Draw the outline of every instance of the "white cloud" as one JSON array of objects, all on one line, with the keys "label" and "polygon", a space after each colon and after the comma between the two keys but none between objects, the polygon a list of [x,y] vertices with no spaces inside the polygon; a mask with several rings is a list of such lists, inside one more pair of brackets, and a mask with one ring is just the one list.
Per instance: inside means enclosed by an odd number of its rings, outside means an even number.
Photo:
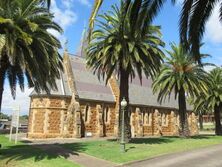
[{"label": "white cloud", "polygon": [[205,71],[209,72],[215,68],[215,66],[205,66],[204,69]]},{"label": "white cloud", "polygon": [[64,29],[65,29],[69,26],[76,22],[77,18],[77,15],[72,11],[70,7],[65,7],[65,9],[59,8],[55,0],[52,1],[51,12],[54,13],[54,18],[55,22],[56,22]]},{"label": "white cloud", "polygon": [[30,89],[26,88],[24,92],[21,92],[19,86],[17,89],[16,99],[14,100],[11,95],[11,91],[8,84],[5,84],[3,95],[2,104],[2,112],[7,114],[10,115],[12,114],[12,108],[15,107],[20,106],[20,115],[28,114],[29,110],[30,102],[30,98],[29,96],[32,91],[32,89]]},{"label": "white cloud", "polygon": [[79,2],[84,5],[89,6],[87,7],[91,7],[91,2],[90,4],[89,0],[76,0]]},{"label": "white cloud", "polygon": [[222,43],[222,25],[219,20],[219,16],[220,4],[217,4],[215,7],[213,12],[206,25],[206,41],[209,41],[215,44],[219,44]]},{"label": "white cloud", "polygon": [[[64,31],[66,31],[68,27],[74,24],[77,20],[77,16],[75,12],[74,13],[72,8],[73,4],[73,0],[61,0],[61,6],[58,5],[58,1],[57,3],[56,0],[52,0],[51,7],[51,11],[54,15],[54,21],[60,25]],[[53,30],[49,30],[49,32],[56,36],[61,42],[63,46],[64,44],[67,39],[63,34],[58,33],[58,32]]]},{"label": "white cloud", "polygon": [[[212,43],[213,44],[221,44],[222,42],[222,25],[219,19],[220,4],[218,2],[215,6],[213,11],[209,19],[206,24],[206,31],[204,39],[204,41],[208,41]],[[176,3],[177,6],[182,7],[182,5],[184,1],[185,0],[177,0]]]},{"label": "white cloud", "polygon": [[74,2],[74,0],[62,0],[62,4],[67,8],[71,8],[73,6]]}]

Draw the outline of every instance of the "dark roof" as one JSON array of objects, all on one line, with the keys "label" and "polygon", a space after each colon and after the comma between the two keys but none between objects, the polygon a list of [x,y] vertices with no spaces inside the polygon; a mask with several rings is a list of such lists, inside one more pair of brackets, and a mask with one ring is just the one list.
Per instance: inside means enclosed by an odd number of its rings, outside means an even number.
[{"label": "dark roof", "polygon": [[[41,92],[40,95],[55,96],[72,96],[72,94],[70,90],[68,84],[67,77],[63,72],[61,75],[61,78],[56,80],[57,90],[53,90],[53,89],[50,90],[50,94],[48,94],[44,91]],[[31,96],[37,96],[39,95],[34,89],[30,95]]]},{"label": "dark roof", "polygon": [[[142,82],[142,86],[139,79],[137,78],[136,78],[131,81],[133,82],[129,84],[129,90],[130,104],[135,105],[154,106],[168,108],[178,108],[178,102],[179,101],[175,100],[173,93],[172,94],[170,99],[167,98],[167,99],[160,104],[157,100],[157,94],[154,95],[152,89],[152,80],[145,77],[143,77]],[[191,110],[191,108],[192,107],[188,106],[188,110]]]},{"label": "dark roof", "polygon": [[113,94],[109,86],[105,84],[105,81],[101,80],[98,79],[97,75],[94,75],[93,72],[86,68],[86,64],[85,59],[77,56],[70,56],[71,63],[72,69],[74,76],[75,84],[78,96],[80,99],[93,100],[98,101],[115,102],[115,99]]}]

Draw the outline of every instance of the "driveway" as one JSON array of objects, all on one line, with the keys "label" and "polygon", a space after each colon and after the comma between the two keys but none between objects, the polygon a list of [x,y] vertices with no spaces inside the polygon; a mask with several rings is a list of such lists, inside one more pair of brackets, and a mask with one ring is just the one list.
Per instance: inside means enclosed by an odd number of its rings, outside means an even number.
[{"label": "driveway", "polygon": [[159,157],[143,161],[133,163],[126,165],[123,166],[128,167],[222,167],[222,145],[217,145],[213,146],[196,150],[180,153],[173,154],[161,156]]}]

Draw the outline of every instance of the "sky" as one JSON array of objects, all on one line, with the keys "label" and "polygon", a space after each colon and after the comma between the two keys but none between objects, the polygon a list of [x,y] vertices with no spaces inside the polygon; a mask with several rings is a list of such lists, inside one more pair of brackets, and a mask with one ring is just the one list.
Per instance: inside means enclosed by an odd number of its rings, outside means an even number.
[{"label": "sky", "polygon": [[[59,39],[64,46],[67,41],[67,46],[69,53],[76,53],[79,47],[84,27],[87,27],[87,25],[94,0],[52,0],[51,11],[55,15],[54,19],[63,29],[65,33],[61,34],[50,30],[49,31],[53,34]],[[218,19],[219,15],[219,5],[217,5],[206,25],[206,30],[203,41],[205,43],[202,49],[202,53],[206,53],[211,55],[211,58],[206,59],[206,62],[212,63],[222,66],[222,26]],[[163,8],[153,23],[155,25],[160,25],[162,30],[163,40],[166,44],[166,49],[170,49],[169,44],[172,42],[178,43],[179,39],[178,27],[178,23],[180,14],[182,0],[178,0],[177,4],[173,6],[169,1],[165,4]],[[30,102],[29,94],[31,93],[32,89],[28,89],[26,86],[25,92],[21,92],[18,87],[17,95],[15,100],[13,100],[10,91],[9,86],[6,81],[3,95],[2,112],[8,114],[12,114],[12,107],[20,105],[21,111],[21,115],[28,114]],[[104,4],[100,11],[102,13],[110,9],[111,5],[117,3],[118,5],[119,0],[104,0]]]}]

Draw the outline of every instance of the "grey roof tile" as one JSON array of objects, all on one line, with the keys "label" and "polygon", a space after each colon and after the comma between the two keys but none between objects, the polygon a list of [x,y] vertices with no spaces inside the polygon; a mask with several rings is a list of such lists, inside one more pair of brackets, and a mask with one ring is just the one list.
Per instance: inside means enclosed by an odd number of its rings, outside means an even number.
[{"label": "grey roof tile", "polygon": [[[159,107],[170,108],[174,108],[178,109],[178,100],[174,98],[174,93],[172,93],[170,99],[168,98],[160,104],[157,100],[158,98],[158,94],[153,94],[152,87],[152,80],[147,78],[143,77],[141,86],[140,81],[138,78],[136,78],[131,81],[133,82],[129,84],[129,90],[130,104],[135,105],[154,106]],[[187,104],[187,108],[188,110],[192,110],[192,108],[191,106]]]},{"label": "grey roof tile", "polygon": [[70,56],[71,63],[74,76],[75,83],[78,95],[80,99],[91,100],[102,101],[111,102],[115,103],[115,98],[109,86],[105,84],[105,81],[101,80],[98,79],[97,75],[94,75],[90,70],[86,68],[86,64],[85,59],[82,58],[77,56]]}]

